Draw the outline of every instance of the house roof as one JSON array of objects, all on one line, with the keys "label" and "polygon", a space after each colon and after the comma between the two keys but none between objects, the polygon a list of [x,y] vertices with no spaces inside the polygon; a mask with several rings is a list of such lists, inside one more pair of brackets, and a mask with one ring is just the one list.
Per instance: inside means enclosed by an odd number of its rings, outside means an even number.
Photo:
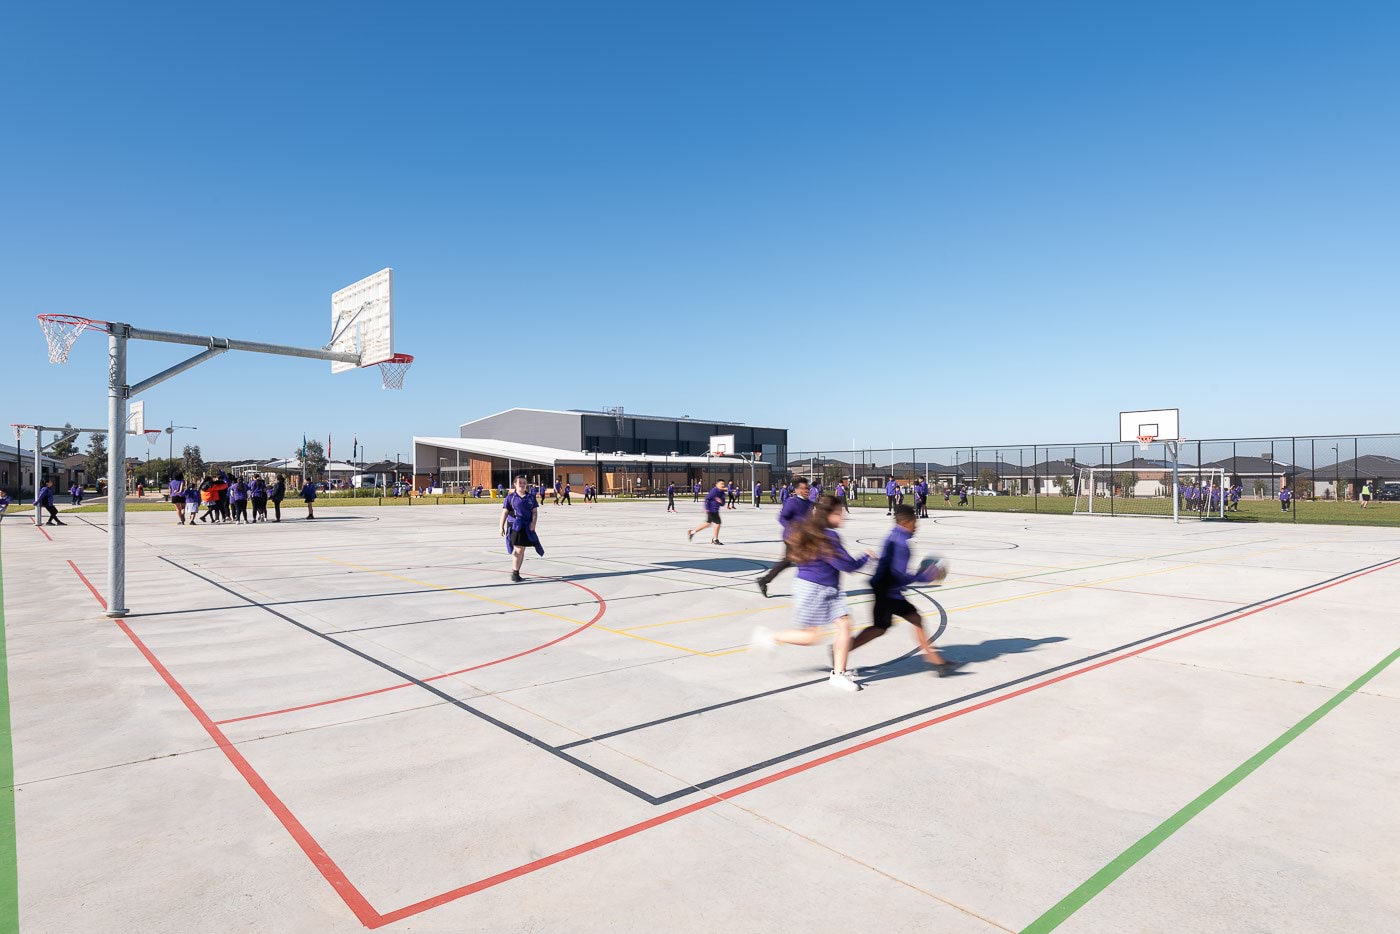
[{"label": "house roof", "polygon": [[1321,481],[1331,480],[1339,477],[1343,479],[1373,479],[1400,480],[1400,459],[1384,455],[1362,455],[1356,458],[1345,460],[1333,465],[1321,466],[1311,471],[1296,469],[1298,476],[1309,477]]}]

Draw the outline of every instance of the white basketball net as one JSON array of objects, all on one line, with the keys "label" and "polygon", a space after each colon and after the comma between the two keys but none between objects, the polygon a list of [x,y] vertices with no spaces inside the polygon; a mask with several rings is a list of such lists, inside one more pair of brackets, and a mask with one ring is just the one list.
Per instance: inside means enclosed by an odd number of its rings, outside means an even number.
[{"label": "white basketball net", "polygon": [[90,320],[76,317],[61,315],[44,315],[38,317],[48,345],[48,358],[50,363],[60,364],[65,362],[70,350],[83,331],[93,324]]},{"label": "white basketball net", "polygon": [[1145,452],[1149,450],[1150,446],[1155,439],[1155,436],[1149,435],[1139,435],[1137,439],[1140,447],[1140,451]]},{"label": "white basketball net", "polygon": [[406,354],[398,354],[394,358],[377,364],[381,372],[382,389],[402,390],[406,373],[412,367],[413,357]]},{"label": "white basketball net", "polygon": [[143,431],[143,433],[149,446],[153,446],[163,432],[157,429]]}]

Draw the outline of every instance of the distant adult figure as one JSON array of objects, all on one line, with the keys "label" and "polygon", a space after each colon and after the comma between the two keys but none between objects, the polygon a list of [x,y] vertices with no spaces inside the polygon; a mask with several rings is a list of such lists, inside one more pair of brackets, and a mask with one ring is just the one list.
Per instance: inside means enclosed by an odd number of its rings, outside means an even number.
[{"label": "distant adult figure", "polygon": [[280,473],[275,475],[273,483],[269,491],[269,499],[273,504],[275,517],[273,521],[280,522],[281,518],[281,505],[286,493],[286,485],[284,477]]},{"label": "distant adult figure", "polygon": [[144,482],[138,480],[136,487],[136,491],[138,498],[143,498],[145,489],[144,486]]},{"label": "distant adult figure", "polygon": [[306,518],[309,520],[314,520],[314,502],[317,496],[317,488],[314,482],[308,480],[302,487],[301,494],[308,511]]},{"label": "distant adult figure", "polygon": [[754,508],[761,508],[761,492],[762,490],[761,483],[755,482],[753,489],[753,504]]},{"label": "distant adult figure", "polygon": [[186,515],[184,491],[185,485],[182,475],[177,474],[170,480],[168,485],[170,501],[174,505],[179,525],[184,525]]},{"label": "distant adult figure", "polygon": [[672,513],[677,511],[675,503],[675,483],[669,483],[667,489],[667,512]]},{"label": "distant adult figure", "polygon": [[540,556],[544,552],[535,530],[539,503],[530,491],[526,477],[522,474],[514,479],[515,489],[504,497],[500,526],[500,534],[506,538],[507,552],[513,555],[511,578],[512,582],[521,582],[521,573],[526,547],[533,547]]},{"label": "distant adult figure", "polygon": [[49,518],[45,525],[66,525],[58,517],[54,501],[54,482],[51,478],[45,482],[36,496],[35,504],[43,509],[47,509]]},{"label": "distant adult figure", "polygon": [[1366,481],[1363,485],[1360,495],[1361,507],[1363,509],[1367,508],[1372,499],[1372,489],[1370,481]]}]

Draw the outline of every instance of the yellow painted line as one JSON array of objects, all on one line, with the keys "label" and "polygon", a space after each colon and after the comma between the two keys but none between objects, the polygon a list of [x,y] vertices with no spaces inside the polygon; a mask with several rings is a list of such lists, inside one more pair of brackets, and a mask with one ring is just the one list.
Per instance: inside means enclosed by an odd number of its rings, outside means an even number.
[{"label": "yellow painted line", "polygon": [[638,630],[672,625],[684,623],[767,612],[779,609],[787,608],[790,604],[785,601],[780,601],[771,605],[713,614],[679,619],[662,622],[629,627],[621,631],[634,632]]},{"label": "yellow painted line", "polygon": [[[346,562],[318,556],[318,560],[364,572],[435,590],[461,595],[469,598],[564,621],[576,626],[586,626],[588,622],[530,607],[487,597],[465,590],[448,587]],[[651,639],[624,631],[595,625],[592,629],[624,636],[690,654],[713,657],[747,651],[747,648],[731,649],[712,653]]]}]

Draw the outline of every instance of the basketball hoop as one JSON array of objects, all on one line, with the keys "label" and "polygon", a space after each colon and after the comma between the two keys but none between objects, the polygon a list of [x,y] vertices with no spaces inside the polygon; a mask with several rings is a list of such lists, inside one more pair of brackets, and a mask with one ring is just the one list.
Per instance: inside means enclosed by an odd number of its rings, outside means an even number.
[{"label": "basketball hoop", "polygon": [[1149,450],[1150,446],[1156,439],[1154,435],[1139,435],[1137,438],[1141,452],[1146,452]]},{"label": "basketball hoop", "polygon": [[402,390],[404,377],[413,363],[414,357],[408,354],[398,353],[388,359],[377,364],[381,372],[382,384],[382,389]]},{"label": "basketball hoop", "polygon": [[82,332],[90,327],[101,330],[106,323],[77,316],[54,314],[41,314],[37,316],[48,345],[48,358],[50,363],[60,364],[64,363],[72,347]]},{"label": "basketball hoop", "polygon": [[164,431],[160,429],[151,429],[142,432],[149,446],[153,446]]}]

